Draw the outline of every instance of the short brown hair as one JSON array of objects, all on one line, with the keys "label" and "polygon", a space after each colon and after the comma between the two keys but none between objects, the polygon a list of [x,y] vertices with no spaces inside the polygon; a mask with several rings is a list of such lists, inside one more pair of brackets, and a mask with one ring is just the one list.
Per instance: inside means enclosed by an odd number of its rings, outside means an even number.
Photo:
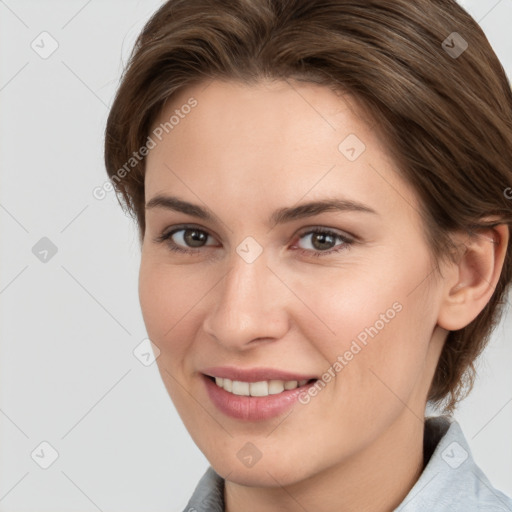
[{"label": "short brown hair", "polygon": [[[403,178],[413,187],[420,201],[427,239],[434,258],[445,258],[451,251],[450,232],[469,232],[492,225],[483,218],[493,215],[510,228],[512,219],[510,199],[505,191],[512,185],[512,92],[503,68],[478,24],[455,0],[217,0],[169,0],[151,17],[138,37],[108,117],[105,140],[105,165],[123,207],[137,220],[141,242],[145,232],[144,188],[145,158],[140,158],[127,170],[126,162],[145,145],[152,126],[167,99],[188,85],[202,80],[223,79],[254,83],[263,78],[307,80],[357,97],[384,140]],[[512,275],[511,238],[500,278],[491,299],[475,320],[461,330],[449,332],[428,395],[429,401],[450,411],[471,390],[475,376],[475,362],[500,319]]]}]

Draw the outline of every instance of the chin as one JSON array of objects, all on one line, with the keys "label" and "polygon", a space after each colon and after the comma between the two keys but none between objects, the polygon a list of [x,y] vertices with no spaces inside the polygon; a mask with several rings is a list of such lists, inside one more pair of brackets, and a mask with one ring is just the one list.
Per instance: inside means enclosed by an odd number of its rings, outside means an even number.
[{"label": "chin", "polygon": [[235,456],[234,460],[226,460],[226,454],[219,454],[219,456],[212,458],[208,457],[210,464],[216,472],[223,478],[231,482],[241,485],[253,487],[276,487],[293,485],[307,478],[312,475],[313,470],[306,467],[299,461],[295,464],[290,464],[289,462],[270,459],[264,460],[264,456],[250,467],[245,467]]},{"label": "chin", "polygon": [[[263,465],[256,470],[256,467],[243,469],[239,467],[235,469],[231,468],[225,473],[221,474],[222,477],[231,482],[241,485],[252,487],[273,487],[288,486],[301,480],[302,479],[290,474],[290,469],[285,469],[281,472],[281,468],[277,468],[273,465]],[[220,474],[218,469],[214,466],[214,470]]]}]

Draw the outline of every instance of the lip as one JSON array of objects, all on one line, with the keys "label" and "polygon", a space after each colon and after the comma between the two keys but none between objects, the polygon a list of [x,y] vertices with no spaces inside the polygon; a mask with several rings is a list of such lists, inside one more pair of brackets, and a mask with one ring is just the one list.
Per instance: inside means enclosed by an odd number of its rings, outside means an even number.
[{"label": "lip", "polygon": [[[261,397],[257,397],[236,395],[227,391],[220,387],[213,381],[211,377],[205,374],[201,374],[208,395],[213,404],[224,414],[232,418],[240,420],[253,422],[267,420],[283,414],[296,404],[301,394],[307,392],[308,388],[314,385],[316,381],[308,383],[292,390],[285,390],[278,394]],[[246,382],[255,382],[259,381],[255,378]],[[295,380],[297,379],[279,379],[277,380]],[[262,380],[272,380],[270,379],[259,379]]]},{"label": "lip", "polygon": [[219,366],[217,367],[211,367],[201,370],[201,373],[213,377],[217,377],[246,382],[256,382],[270,380],[296,381],[317,379],[317,375],[294,373],[282,370],[262,367],[258,368],[238,368],[231,366]]}]

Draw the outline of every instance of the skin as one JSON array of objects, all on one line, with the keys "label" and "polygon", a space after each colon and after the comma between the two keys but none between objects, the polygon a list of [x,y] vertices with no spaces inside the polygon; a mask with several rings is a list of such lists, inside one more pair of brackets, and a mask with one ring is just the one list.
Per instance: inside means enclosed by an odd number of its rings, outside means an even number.
[{"label": "skin", "polygon": [[[162,352],[157,360],[162,379],[190,435],[225,482],[227,512],[320,510],[389,512],[401,503],[423,470],[423,419],[429,386],[448,330],[462,328],[478,315],[490,298],[500,274],[508,238],[507,226],[500,226],[471,238],[462,234],[453,234],[462,249],[457,262],[441,264],[437,273],[424,236],[416,195],[397,173],[384,144],[359,112],[356,101],[319,85],[289,81],[263,81],[251,86],[233,82],[215,81],[187,87],[166,104],[155,127],[193,96],[199,103],[148,154],[145,181],[146,203],[157,194],[169,194],[210,209],[218,219],[208,221],[160,207],[147,208],[139,281],[140,302],[149,337]],[[263,421],[249,422],[227,417],[212,404],[198,372],[209,366],[269,367],[321,376],[351,345],[352,341],[397,302],[403,307],[307,405],[297,403],[289,414]],[[330,211],[272,227],[266,221],[276,209],[334,196],[354,200],[373,208],[377,213]],[[183,222],[210,234],[193,255],[171,251],[167,242],[156,242],[158,236]],[[315,257],[311,254],[344,246],[335,236],[325,248],[307,228],[323,227],[358,240],[336,253]],[[350,134],[355,134],[367,147],[355,161],[349,161],[337,146]],[[238,255],[236,247],[250,235],[264,250],[250,265]],[[253,467],[246,467],[236,455],[250,441],[263,456]],[[179,247],[190,249],[180,231],[172,239]]]}]

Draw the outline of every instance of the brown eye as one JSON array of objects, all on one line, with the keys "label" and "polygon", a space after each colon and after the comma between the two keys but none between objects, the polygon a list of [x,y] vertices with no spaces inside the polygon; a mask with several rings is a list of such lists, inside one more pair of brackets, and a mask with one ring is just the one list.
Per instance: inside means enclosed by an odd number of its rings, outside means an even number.
[{"label": "brown eye", "polygon": [[202,231],[195,229],[182,229],[184,230],[179,230],[184,232],[181,238],[188,246],[193,248],[197,247],[201,247],[205,244],[207,239],[209,235]]},{"label": "brown eye", "polygon": [[311,234],[311,244],[315,250],[321,250],[319,251],[331,249],[335,243],[336,238],[332,235],[321,232],[316,232]]},{"label": "brown eye", "polygon": [[205,246],[215,244],[207,244],[208,238],[213,238],[205,231],[195,227],[182,227],[167,232],[154,239],[158,242],[166,242],[170,249],[174,251],[188,253],[193,253]]},{"label": "brown eye", "polygon": [[[311,230],[300,235],[300,240],[307,239],[309,238],[308,248],[301,248],[301,252],[310,254],[314,256],[321,256],[337,252],[349,248],[353,241],[347,237],[333,231],[322,229],[314,229],[316,230]],[[335,244],[338,239],[342,243]]]}]

